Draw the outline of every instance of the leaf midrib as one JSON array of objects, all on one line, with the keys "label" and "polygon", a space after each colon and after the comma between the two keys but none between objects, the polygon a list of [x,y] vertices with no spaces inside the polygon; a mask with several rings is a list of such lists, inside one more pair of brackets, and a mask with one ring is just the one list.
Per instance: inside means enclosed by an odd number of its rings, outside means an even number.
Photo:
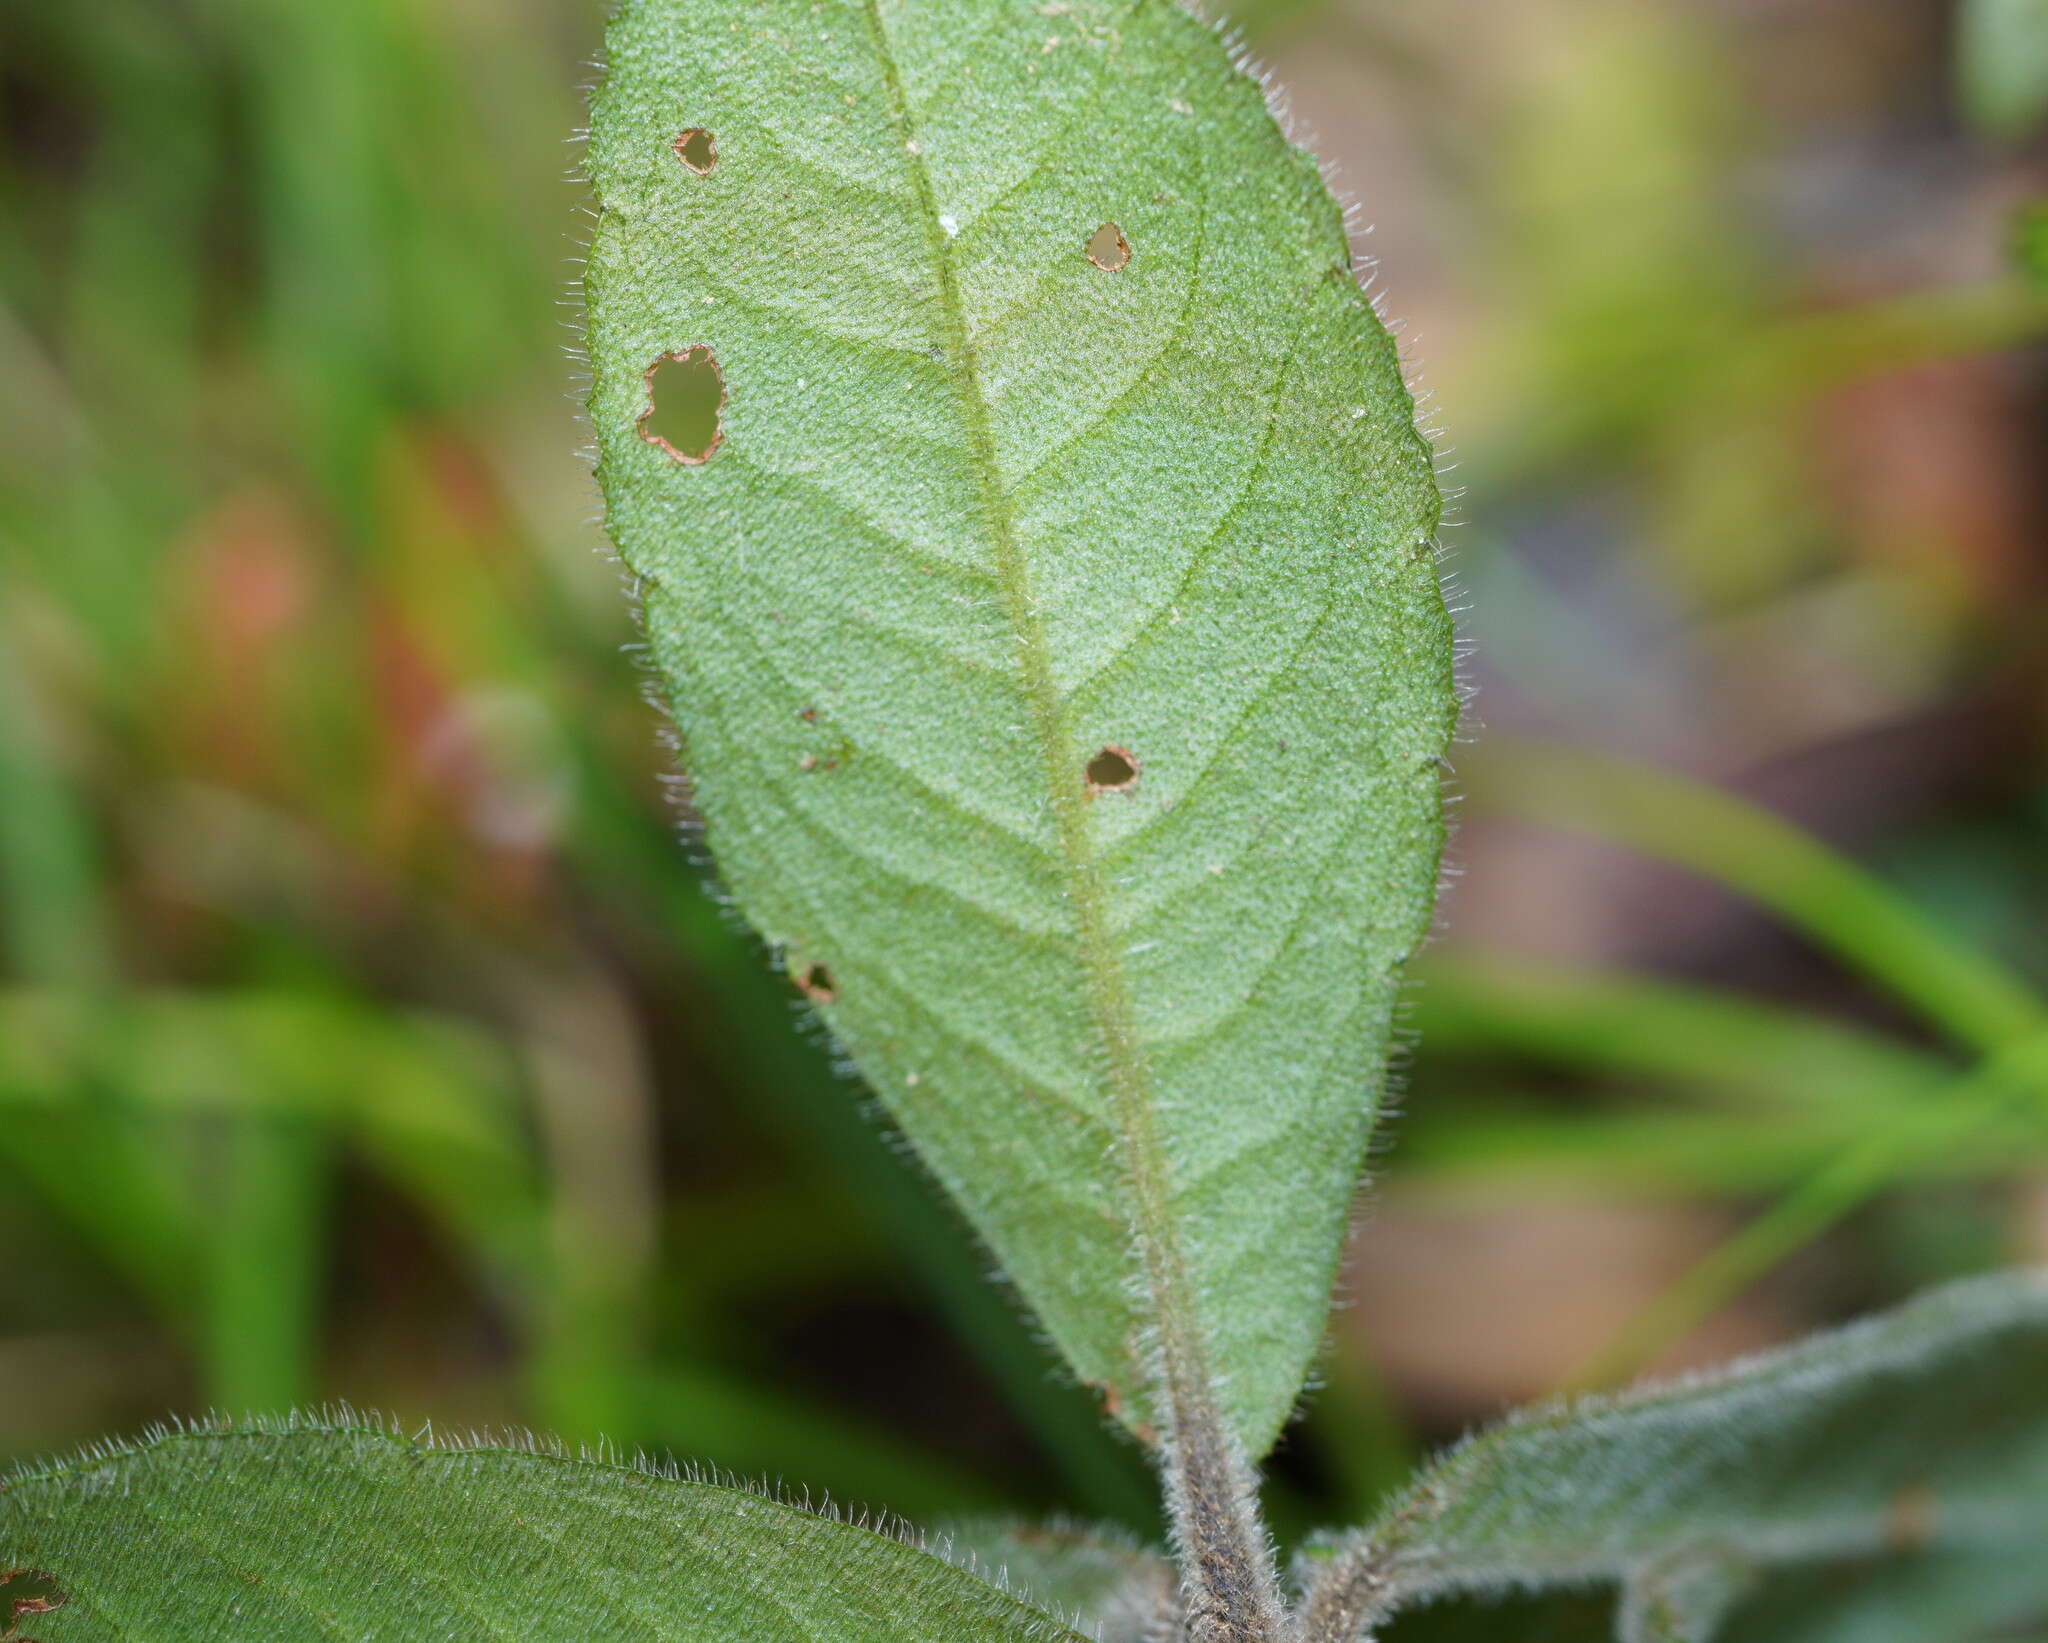
[{"label": "leaf midrib", "polygon": [[1034,597],[1029,566],[1016,527],[1013,499],[1001,476],[980,362],[961,301],[953,243],[940,223],[936,195],[877,0],[862,0],[938,291],[942,342],[958,394],[969,459],[994,551],[999,585],[1017,645],[1023,682],[1055,821],[1056,857],[1073,914],[1090,1011],[1108,1075],[1119,1159],[1132,1191],[1132,1225],[1143,1256],[1147,1285],[1167,1369],[1167,1395],[1176,1403],[1183,1376],[1202,1386],[1200,1335],[1171,1202],[1170,1183],[1152,1104],[1150,1070],[1136,1043],[1127,976],[1107,914],[1105,889],[1089,835],[1080,753],[1065,719],[1045,628]]}]

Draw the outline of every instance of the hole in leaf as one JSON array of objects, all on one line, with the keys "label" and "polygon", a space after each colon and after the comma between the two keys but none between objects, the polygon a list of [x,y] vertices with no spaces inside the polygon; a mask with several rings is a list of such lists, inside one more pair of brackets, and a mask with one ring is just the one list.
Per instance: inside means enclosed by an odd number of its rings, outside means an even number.
[{"label": "hole in leaf", "polygon": [[1085,250],[1089,261],[1099,269],[1106,271],[1119,271],[1126,265],[1130,256],[1130,246],[1118,225],[1112,221],[1103,223],[1087,240]]},{"label": "hole in leaf", "polygon": [[18,1637],[19,1622],[25,1617],[50,1613],[67,1602],[67,1595],[48,1573],[33,1568],[0,1569],[0,1643],[29,1643],[29,1639]]},{"label": "hole in leaf", "polygon": [[724,379],[710,347],[698,344],[659,357],[647,370],[648,405],[636,424],[641,437],[684,464],[695,465],[707,460],[722,440],[721,412],[725,397]]},{"label": "hole in leaf", "polygon": [[1090,792],[1115,792],[1130,791],[1138,780],[1139,768],[1136,757],[1123,747],[1112,744],[1105,746],[1087,762],[1085,773]]},{"label": "hole in leaf", "polygon": [[698,176],[708,175],[718,162],[714,133],[704,128],[689,128],[673,139],[671,147],[684,166]]},{"label": "hole in leaf", "polygon": [[802,967],[796,974],[795,979],[800,990],[815,1004],[825,1004],[833,1002],[836,997],[836,991],[831,973],[823,963],[813,962]]}]

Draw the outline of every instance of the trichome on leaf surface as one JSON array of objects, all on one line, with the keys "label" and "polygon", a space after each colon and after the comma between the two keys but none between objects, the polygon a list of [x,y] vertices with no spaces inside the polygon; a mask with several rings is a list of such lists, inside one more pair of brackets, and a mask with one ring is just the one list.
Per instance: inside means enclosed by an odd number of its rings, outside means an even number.
[{"label": "trichome on leaf surface", "polygon": [[[721,880],[1109,1416],[1157,1460],[1173,1559],[1092,1531],[970,1524],[931,1539],[814,1513],[722,1481],[507,1441],[440,1442],[346,1415],[190,1426],[17,1475],[0,1490],[0,1565],[45,1583],[5,1619],[41,1637],[495,1637],[579,1628],[659,1638],[1043,1640],[1354,1643],[1404,1607],[1459,1593],[1612,1584],[1624,1637],[1762,1636],[1795,1611],[1811,1636],[1887,1637],[1898,1581],[1968,1627],[2012,1624],[2048,1598],[2017,1549],[2048,1516],[2048,1292],[2033,1278],[1988,1279],[1704,1381],[1516,1417],[1439,1461],[1372,1527],[1311,1542],[1286,1581],[1259,1512],[1257,1472],[1307,1379],[1386,1073],[1401,967],[1427,931],[1443,833],[1437,771],[1458,717],[1450,629],[1434,566],[1439,490],[1392,342],[1355,280],[1341,211],[1222,39],[1170,0],[630,0],[613,25],[591,143],[598,218],[587,283],[600,478]],[[1778,1601],[1789,1567],[1834,1575]]]}]

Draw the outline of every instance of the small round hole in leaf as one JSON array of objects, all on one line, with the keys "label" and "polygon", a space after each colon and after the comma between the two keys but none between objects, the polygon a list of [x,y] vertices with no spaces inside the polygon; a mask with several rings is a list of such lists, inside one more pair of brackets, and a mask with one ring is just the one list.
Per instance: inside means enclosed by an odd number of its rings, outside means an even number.
[{"label": "small round hole in leaf", "polygon": [[711,131],[701,128],[691,128],[682,132],[673,139],[671,147],[684,166],[696,176],[708,175],[717,164],[718,158],[714,135]]},{"label": "small round hole in leaf", "polygon": [[1121,270],[1130,258],[1130,246],[1118,225],[1112,221],[1102,224],[1087,240],[1085,250],[1089,261],[1099,269],[1111,272]]},{"label": "small round hole in leaf", "polygon": [[836,991],[831,973],[823,963],[812,962],[799,969],[794,976],[799,989],[815,1004],[830,1004],[836,997]]},{"label": "small round hole in leaf", "polygon": [[1139,769],[1136,757],[1123,747],[1112,744],[1105,746],[1087,762],[1085,773],[1090,792],[1122,792],[1131,790],[1137,782]]},{"label": "small round hole in leaf", "polygon": [[725,396],[724,378],[710,346],[698,344],[656,358],[646,373],[648,403],[637,423],[640,436],[683,464],[694,465],[707,461],[723,437],[721,414]]}]

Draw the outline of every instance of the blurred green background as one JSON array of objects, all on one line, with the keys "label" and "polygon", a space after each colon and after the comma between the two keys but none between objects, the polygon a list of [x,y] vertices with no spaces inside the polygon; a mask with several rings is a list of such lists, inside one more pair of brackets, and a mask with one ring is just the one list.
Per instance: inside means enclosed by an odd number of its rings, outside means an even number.
[{"label": "blurred green background", "polygon": [[[517,1421],[781,1477],[910,1513],[1055,1506],[1150,1526],[1144,1468],[1054,1363],[676,841],[688,804],[648,706],[619,571],[603,556],[576,408],[574,264],[585,219],[573,143],[603,14],[593,0],[0,0],[0,1461],[183,1412],[343,1399],[442,1427]],[[2048,1257],[2048,425],[2047,6],[1891,0],[1267,0],[1238,19],[1358,206],[1463,493],[1446,536],[1477,687],[1445,926],[1413,997],[1420,1039],[1370,1194],[1322,1391],[1277,1460],[1280,1526],[1358,1514],[1416,1452],[1514,1400],[1758,1346],[1971,1269]]]}]

